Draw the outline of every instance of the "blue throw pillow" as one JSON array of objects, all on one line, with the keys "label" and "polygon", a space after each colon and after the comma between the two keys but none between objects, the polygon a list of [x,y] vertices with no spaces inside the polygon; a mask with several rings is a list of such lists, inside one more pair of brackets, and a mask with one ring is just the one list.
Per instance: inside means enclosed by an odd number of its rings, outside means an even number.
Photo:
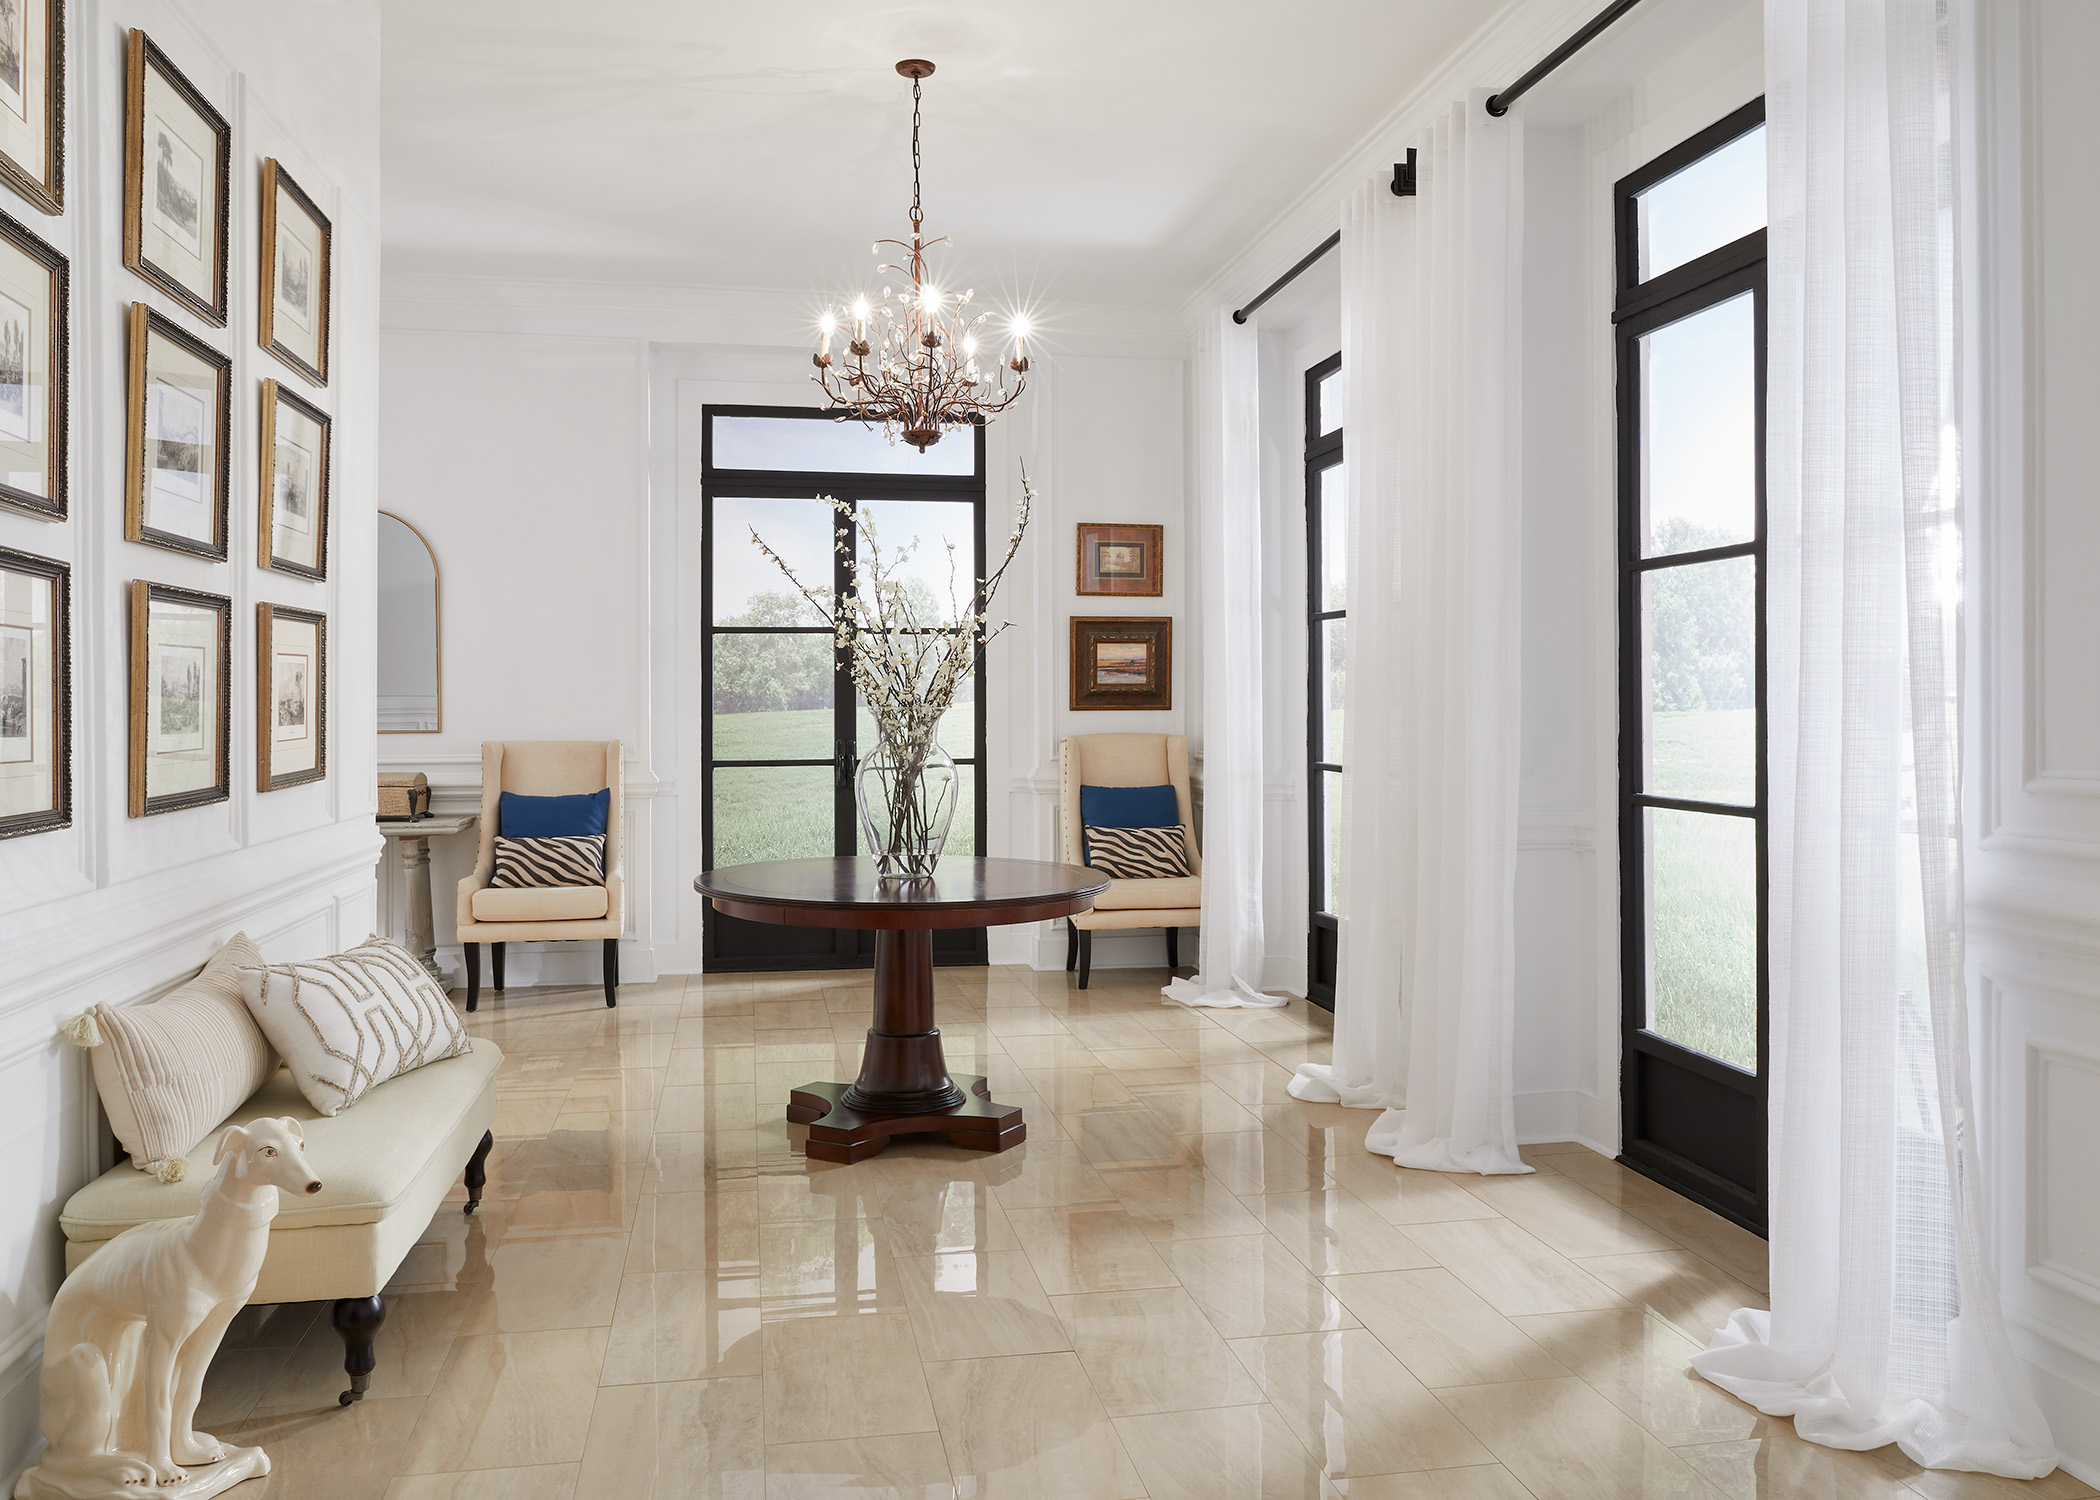
[{"label": "blue throw pillow", "polygon": [[[1081,785],[1080,806],[1082,827],[1155,828],[1177,827],[1181,821],[1175,788],[1170,783],[1156,786],[1103,786]],[[1083,856],[1092,860],[1092,844],[1083,837]]]},{"label": "blue throw pillow", "polygon": [[509,839],[606,835],[609,811],[610,788],[591,793],[556,796],[528,796],[504,791],[500,798],[498,833]]}]

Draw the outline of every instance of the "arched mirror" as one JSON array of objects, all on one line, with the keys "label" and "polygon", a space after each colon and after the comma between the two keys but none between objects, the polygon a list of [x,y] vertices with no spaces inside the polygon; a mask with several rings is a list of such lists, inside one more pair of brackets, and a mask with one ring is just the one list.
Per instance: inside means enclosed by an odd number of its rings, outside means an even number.
[{"label": "arched mirror", "polygon": [[378,512],[379,623],[378,634],[378,730],[382,733],[436,732],[441,728],[440,705],[439,582],[434,553],[417,529],[389,512]]}]

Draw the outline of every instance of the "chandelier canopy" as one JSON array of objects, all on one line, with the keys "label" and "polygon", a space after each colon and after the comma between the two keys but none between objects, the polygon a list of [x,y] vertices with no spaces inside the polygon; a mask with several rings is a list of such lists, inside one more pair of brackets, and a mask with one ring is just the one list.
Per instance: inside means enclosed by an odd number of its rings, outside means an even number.
[{"label": "chandelier canopy", "polygon": [[[1012,323],[1012,344],[1005,358],[981,354],[979,329],[988,314],[968,312],[972,291],[943,292],[930,280],[924,252],[947,239],[924,239],[920,176],[920,108],[922,80],[936,71],[930,61],[908,58],[896,64],[897,72],[913,82],[911,240],[883,240],[874,247],[879,257],[888,245],[907,253],[905,265],[884,262],[878,269],[892,279],[875,307],[864,294],[856,298],[848,315],[829,308],[823,314],[815,377],[833,410],[886,428],[893,441],[899,439],[925,452],[949,427],[984,424],[1013,404],[1026,388],[1026,323],[1017,316]],[[842,361],[835,364],[830,345],[850,317],[851,332]]]}]

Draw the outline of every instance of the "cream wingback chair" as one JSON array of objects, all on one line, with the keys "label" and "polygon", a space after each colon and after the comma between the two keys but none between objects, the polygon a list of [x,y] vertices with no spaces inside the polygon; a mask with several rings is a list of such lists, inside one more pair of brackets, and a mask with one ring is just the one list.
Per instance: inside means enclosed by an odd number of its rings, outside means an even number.
[{"label": "cream wingback chair", "polygon": [[1175,788],[1180,825],[1186,831],[1193,875],[1158,879],[1114,879],[1089,911],[1068,919],[1067,971],[1077,968],[1080,988],[1086,988],[1090,976],[1092,932],[1103,929],[1164,928],[1169,966],[1178,967],[1178,927],[1200,925],[1201,857],[1193,827],[1186,736],[1111,733],[1067,737],[1060,746],[1060,860],[1071,865],[1086,865],[1080,790],[1082,786],[1156,786],[1170,784]]},{"label": "cream wingback chair", "polygon": [[[479,943],[492,944],[493,988],[504,989],[504,944],[513,941],[603,941],[603,985],[607,1006],[615,1006],[618,981],[618,940],[623,927],[621,742],[572,741],[566,742],[484,742],[479,856],[473,873],[458,886],[457,921],[468,973],[468,1011],[477,1008],[480,974]],[[603,886],[572,887],[490,888],[503,791],[535,797],[586,794],[610,788]]]}]

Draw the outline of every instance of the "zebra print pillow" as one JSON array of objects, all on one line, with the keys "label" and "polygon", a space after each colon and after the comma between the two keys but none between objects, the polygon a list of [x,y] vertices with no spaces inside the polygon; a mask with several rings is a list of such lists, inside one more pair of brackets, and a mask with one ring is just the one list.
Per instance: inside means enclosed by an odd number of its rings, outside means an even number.
[{"label": "zebra print pillow", "polygon": [[526,888],[595,886],[604,884],[605,836],[601,835],[512,839],[498,836],[495,841],[495,866],[490,882],[491,888]]},{"label": "zebra print pillow", "polygon": [[1184,830],[1179,827],[1131,828],[1087,825],[1084,830],[1092,867],[1117,879],[1148,879],[1182,877],[1192,874]]}]

